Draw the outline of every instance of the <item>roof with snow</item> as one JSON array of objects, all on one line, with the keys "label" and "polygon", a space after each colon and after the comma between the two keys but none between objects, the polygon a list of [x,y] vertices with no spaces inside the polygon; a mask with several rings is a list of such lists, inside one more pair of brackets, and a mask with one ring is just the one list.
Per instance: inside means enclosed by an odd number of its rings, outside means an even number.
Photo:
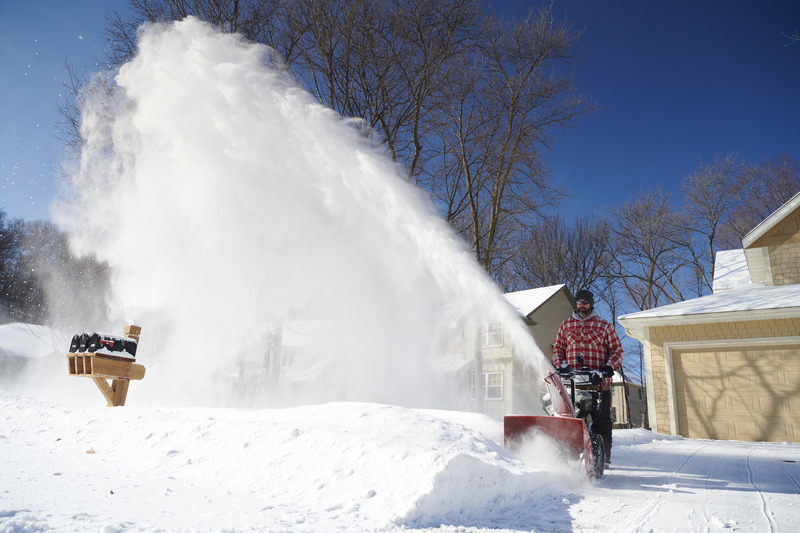
[{"label": "roof with snow", "polygon": [[752,282],[746,259],[744,249],[730,250],[720,251],[716,254],[712,289],[714,293],[746,285],[752,284]]},{"label": "roof with snow", "polygon": [[634,319],[649,319],[665,325],[670,323],[687,322],[684,319],[698,315],[707,315],[707,321],[721,321],[749,319],[758,319],[760,314],[770,318],[778,318],[783,314],[785,318],[800,317],[800,285],[788,285],[767,287],[754,285],[739,287],[714,294],[652,309],[620,316],[618,320],[622,323]]},{"label": "roof with snow", "polygon": [[508,293],[504,295],[507,301],[524,317],[528,316],[546,302],[554,295],[566,286],[563,284],[551,286],[531,289]]}]

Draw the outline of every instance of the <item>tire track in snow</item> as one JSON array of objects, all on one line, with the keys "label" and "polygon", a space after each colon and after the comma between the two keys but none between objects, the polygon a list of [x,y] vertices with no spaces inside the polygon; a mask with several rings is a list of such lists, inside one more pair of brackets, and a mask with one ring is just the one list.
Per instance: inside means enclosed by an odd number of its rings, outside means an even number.
[{"label": "tire track in snow", "polygon": [[[708,533],[715,524],[713,514],[711,510],[712,504],[712,499],[708,496],[711,492],[711,484],[712,474],[715,470],[716,465],[716,461],[709,461],[708,463],[709,467],[704,480],[704,494],[702,510],[704,522],[701,531],[704,533]],[[714,457],[720,457],[716,453]]]},{"label": "tire track in snow", "polygon": [[780,464],[782,470],[786,476],[794,486],[797,490],[798,494],[800,494],[800,482],[791,475],[787,469],[786,465],[782,463],[781,466]]},{"label": "tire track in snow", "polygon": [[[641,512],[627,522],[622,530],[629,531],[638,531],[642,530],[649,531],[653,530],[644,523],[654,517],[663,503],[665,491],[661,490],[657,495]],[[710,445],[706,443],[698,447],[687,456],[678,467],[664,477],[661,486],[668,485],[667,481],[673,478],[682,471],[685,466],[702,450]]]},{"label": "tire track in snow", "polygon": [[778,526],[775,520],[771,509],[764,493],[759,485],[755,482],[755,474],[751,464],[751,457],[755,449],[751,448],[748,452],[746,459],[746,465],[748,473],[748,481],[753,489],[757,492],[762,503],[762,511],[770,526],[770,531],[774,533],[778,531]]}]

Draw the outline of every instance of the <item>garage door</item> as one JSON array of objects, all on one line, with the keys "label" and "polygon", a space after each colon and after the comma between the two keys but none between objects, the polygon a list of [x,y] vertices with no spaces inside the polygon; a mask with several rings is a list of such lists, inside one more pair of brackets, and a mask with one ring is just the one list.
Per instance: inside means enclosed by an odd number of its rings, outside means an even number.
[{"label": "garage door", "polygon": [[800,346],[749,347],[743,348],[729,348],[693,350],[677,350],[673,352],[674,381],[679,433],[685,437],[751,441],[800,442]]}]

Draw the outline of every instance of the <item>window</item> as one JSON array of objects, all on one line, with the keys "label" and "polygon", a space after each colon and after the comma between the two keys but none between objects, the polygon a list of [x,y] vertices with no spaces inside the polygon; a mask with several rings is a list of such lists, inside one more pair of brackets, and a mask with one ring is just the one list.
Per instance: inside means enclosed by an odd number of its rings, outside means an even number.
[{"label": "window", "polygon": [[502,322],[492,322],[481,325],[481,347],[494,347],[503,345],[503,326]]},{"label": "window", "polygon": [[502,372],[491,372],[489,373],[484,373],[485,391],[484,399],[493,400],[503,400],[503,376]]},{"label": "window", "polygon": [[612,407],[611,410],[611,419],[613,423],[617,423],[616,407]]},{"label": "window", "polygon": [[[503,400],[503,372],[487,372],[482,374],[482,381],[481,385],[482,391],[482,399],[487,400]],[[477,399],[479,391],[477,390],[475,380],[475,374],[472,374],[472,399]]]}]

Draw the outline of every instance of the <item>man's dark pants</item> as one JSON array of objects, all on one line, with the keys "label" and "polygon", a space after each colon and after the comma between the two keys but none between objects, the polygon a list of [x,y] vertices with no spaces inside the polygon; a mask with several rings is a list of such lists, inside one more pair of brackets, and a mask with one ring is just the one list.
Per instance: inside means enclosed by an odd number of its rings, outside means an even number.
[{"label": "man's dark pants", "polygon": [[611,419],[611,409],[612,397],[611,390],[603,390],[601,393],[601,408],[596,419],[592,422],[592,432],[600,434],[603,438],[605,446],[606,460],[610,461],[612,442],[612,433],[613,423]]}]

